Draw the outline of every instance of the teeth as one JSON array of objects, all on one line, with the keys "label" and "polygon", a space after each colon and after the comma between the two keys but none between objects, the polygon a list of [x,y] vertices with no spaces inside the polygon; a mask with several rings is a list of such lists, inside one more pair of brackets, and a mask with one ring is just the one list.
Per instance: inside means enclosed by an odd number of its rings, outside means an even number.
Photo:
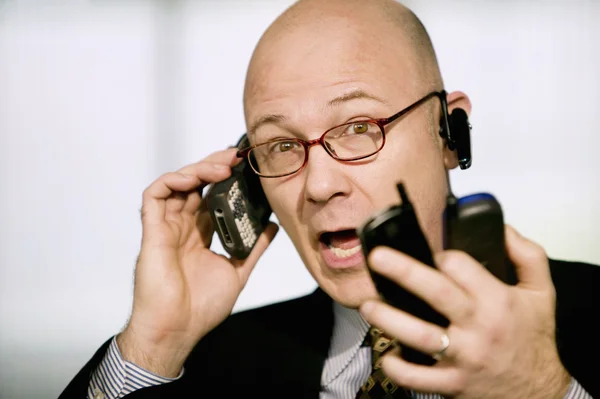
[{"label": "teeth", "polygon": [[358,245],[352,248],[347,249],[343,249],[335,247],[329,244],[329,248],[336,257],[341,258],[346,258],[352,255],[353,255],[361,250],[361,245]]}]

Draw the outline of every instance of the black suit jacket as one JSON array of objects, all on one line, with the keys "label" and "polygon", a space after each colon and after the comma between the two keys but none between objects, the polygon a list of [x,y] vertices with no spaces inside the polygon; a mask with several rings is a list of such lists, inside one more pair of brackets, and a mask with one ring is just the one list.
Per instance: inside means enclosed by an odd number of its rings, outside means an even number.
[{"label": "black suit jacket", "polygon": [[[332,300],[318,288],[311,295],[234,314],[199,342],[187,360],[183,377],[175,382],[139,390],[127,396],[127,398],[178,398],[182,397],[215,398],[275,397],[282,398],[318,398],[322,371],[328,353],[333,324]],[[561,358],[566,368],[592,396],[600,398],[600,335],[594,327],[598,318],[600,301],[600,267],[582,263],[551,261],[551,272],[557,292],[557,344]],[[90,376],[102,359],[109,345],[109,339],[95,354],[64,390],[59,399],[85,398]]]}]

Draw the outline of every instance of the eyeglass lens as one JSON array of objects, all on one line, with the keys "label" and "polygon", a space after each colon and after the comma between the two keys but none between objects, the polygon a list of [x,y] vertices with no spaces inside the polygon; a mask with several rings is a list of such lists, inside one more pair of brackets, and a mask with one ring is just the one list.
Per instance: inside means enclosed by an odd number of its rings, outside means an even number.
[{"label": "eyeglass lens", "polygon": [[[326,151],[334,158],[340,160],[351,160],[368,156],[373,154],[380,150],[383,143],[383,133],[379,125],[373,122],[358,121],[338,126],[326,132],[322,139]],[[252,149],[249,157],[252,167],[260,174],[264,176],[279,176],[294,173],[303,167],[307,158],[308,144],[300,139],[290,138],[280,138],[259,145]]]}]

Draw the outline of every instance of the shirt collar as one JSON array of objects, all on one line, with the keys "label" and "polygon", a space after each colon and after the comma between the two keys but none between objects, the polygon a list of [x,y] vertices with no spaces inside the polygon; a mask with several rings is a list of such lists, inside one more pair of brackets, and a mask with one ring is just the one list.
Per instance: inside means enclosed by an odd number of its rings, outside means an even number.
[{"label": "shirt collar", "polygon": [[356,309],[346,308],[334,301],[333,305],[334,323],[329,354],[325,362],[322,380],[324,386],[328,385],[345,369],[356,355],[369,329],[369,325]]}]

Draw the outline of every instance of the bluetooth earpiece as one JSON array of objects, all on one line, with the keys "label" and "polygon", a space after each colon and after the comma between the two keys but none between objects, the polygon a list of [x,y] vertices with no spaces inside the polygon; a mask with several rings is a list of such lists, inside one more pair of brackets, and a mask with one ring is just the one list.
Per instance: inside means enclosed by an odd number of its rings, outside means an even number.
[{"label": "bluetooth earpiece", "polygon": [[466,111],[460,108],[455,108],[449,116],[449,125],[452,141],[448,141],[448,146],[452,145],[451,149],[455,150],[457,154],[459,165],[461,169],[466,169],[470,167],[472,162],[471,145],[470,134],[472,127],[468,119]]},{"label": "bluetooth earpiece", "polygon": [[461,108],[456,108],[449,115],[446,99],[446,92],[443,91],[440,97],[442,108],[442,119],[440,122],[440,136],[446,140],[447,145],[450,150],[456,151],[460,168],[464,170],[469,168],[472,163],[472,159],[470,135],[472,127],[468,119],[468,116],[465,110]]}]

